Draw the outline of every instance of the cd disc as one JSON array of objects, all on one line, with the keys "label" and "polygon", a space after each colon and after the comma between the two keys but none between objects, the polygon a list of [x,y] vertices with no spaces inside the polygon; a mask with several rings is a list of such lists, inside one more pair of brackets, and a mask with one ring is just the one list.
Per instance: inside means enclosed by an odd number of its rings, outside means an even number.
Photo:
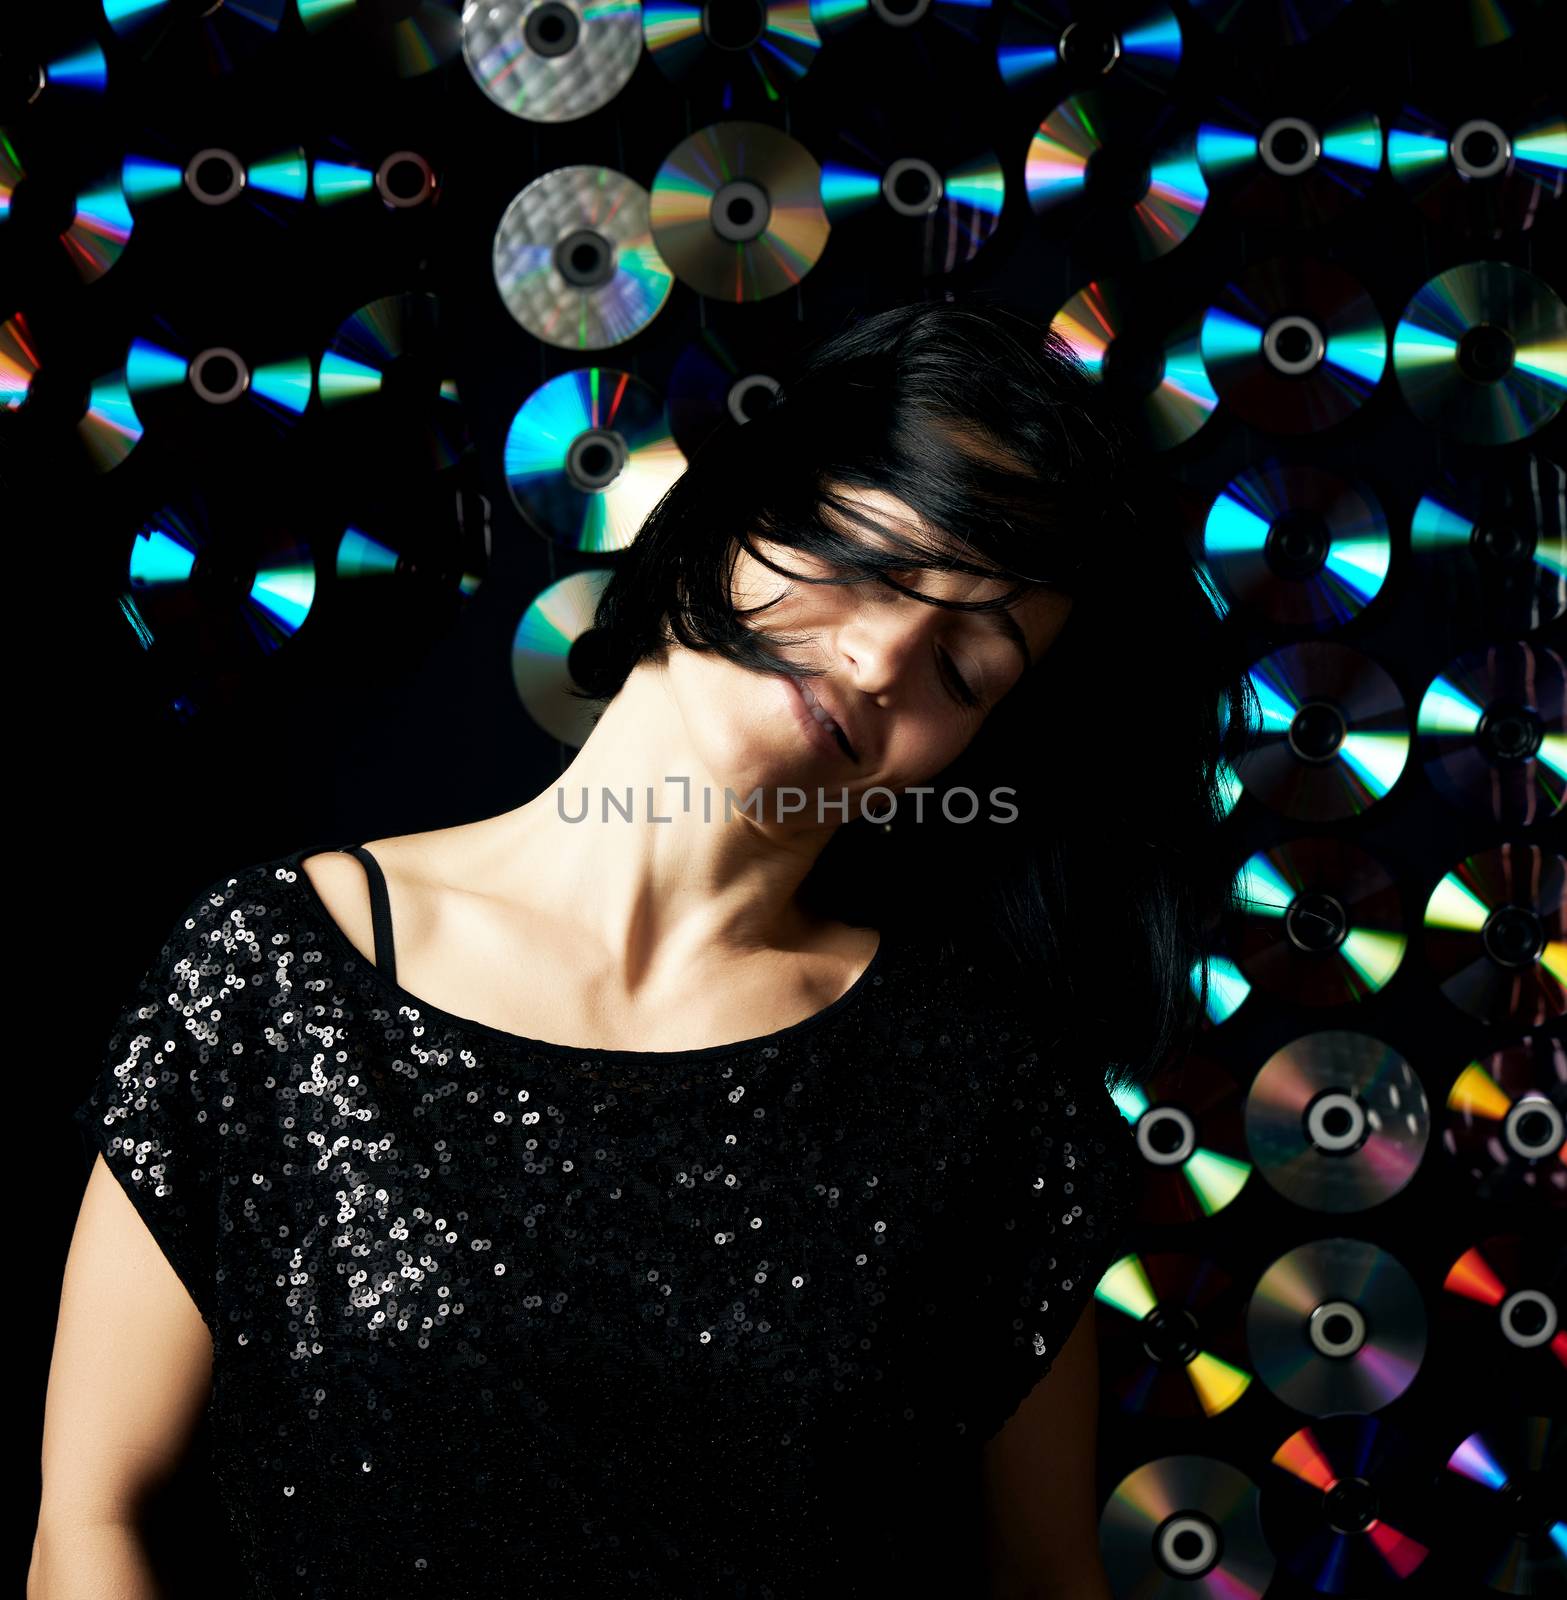
[{"label": "cd disc", "polygon": [[1463,1529],[1463,1537],[1453,1542],[1452,1551],[1461,1571],[1476,1577],[1488,1593],[1527,1596],[1567,1596],[1567,1450],[1562,1443],[1567,1434],[1559,1414],[1555,1419],[1541,1414],[1501,1418],[1467,1435],[1448,1456],[1441,1482],[1440,1509],[1452,1526]]},{"label": "cd disc", "polygon": [[726,109],[758,93],[773,103],[787,95],[809,71],[823,43],[815,23],[817,5],[802,5],[799,0],[765,0],[739,14],[686,0],[642,0],[642,36],[652,61],[687,97],[711,101]]},{"label": "cd disc", "polygon": [[1391,557],[1387,518],[1375,491],[1316,466],[1271,464],[1246,469],[1220,491],[1209,512],[1203,538],[1203,555],[1209,570],[1229,596],[1271,622],[1320,630],[1345,625],[1382,591]]},{"label": "cd disc", "polygon": [[1536,1032],[1465,1066],[1448,1090],[1443,1145],[1478,1197],[1486,1202],[1522,1196],[1553,1207],[1567,1206],[1567,1042]]},{"label": "cd disc", "polygon": [[213,227],[220,218],[241,214],[262,218],[282,228],[291,225],[307,196],[309,167],[303,147],[289,146],[252,152],[214,143],[195,148],[147,135],[140,140],[140,148],[124,156],[117,179],[130,213],[141,223],[184,229]]},{"label": "cd disc", "polygon": [[295,0],[305,31],[342,50],[344,59],[354,63],[362,80],[366,64],[376,74],[388,73],[407,80],[435,72],[457,57],[462,47],[461,0],[398,0],[390,5],[373,0]]},{"label": "cd disc", "polygon": [[265,356],[244,353],[226,342],[202,343],[175,333],[163,319],[157,319],[153,337],[138,337],[131,343],[126,362],[126,387],[137,416],[147,431],[178,447],[219,440],[232,447],[271,442],[296,426],[310,399],[313,371],[308,356],[266,352]]},{"label": "cd disc", "polygon": [[576,572],[548,586],[530,602],[519,623],[512,642],[513,683],[527,713],[549,736],[577,748],[586,742],[600,709],[596,703],[580,696],[582,685],[572,672],[573,657],[593,648],[593,622],[599,599],[612,574],[606,567]]},{"label": "cd disc", "polygon": [[85,284],[98,281],[118,262],[130,238],[134,223],[120,181],[120,167],[112,166],[75,197],[72,219],[60,236],[60,241],[80,281]]},{"label": "cd disc", "polygon": [[471,445],[452,367],[452,342],[445,333],[441,305],[434,294],[412,291],[373,300],[344,319],[319,359],[317,388],[328,423],[340,425],[335,451],[339,464],[382,472],[443,470],[453,465]]},{"label": "cd disc", "polygon": [[1364,199],[1382,165],[1383,137],[1380,122],[1368,108],[1343,109],[1296,105],[1282,111],[1272,104],[1265,114],[1225,96],[1211,120],[1199,124],[1194,152],[1216,202],[1239,217],[1306,228],[1320,227],[1337,218],[1347,207]]},{"label": "cd disc", "polygon": [[286,0],[245,0],[244,5],[222,4],[200,7],[181,6],[177,0],[137,0],[133,3],[103,4],[103,16],[121,42],[143,57],[166,41],[200,58],[209,74],[223,77],[244,67],[257,53],[269,47],[278,34],[286,8]]},{"label": "cd disc", "polygon": [[507,484],[518,510],[547,538],[580,552],[618,552],[631,544],[646,517],[687,465],[670,434],[666,411],[656,391],[626,371],[595,367],[564,372],[535,389],[515,414],[505,440],[503,465]]},{"label": "cd disc", "polygon": [[[1207,954],[1208,979],[1205,1005],[1201,1020],[1204,1031],[1224,1023],[1239,1008],[1251,990],[1251,986],[1228,954],[1213,948]],[[1193,996],[1201,997],[1203,960],[1193,961],[1189,974],[1189,987]]]},{"label": "cd disc", "polygon": [[1477,1359],[1473,1365],[1507,1363],[1539,1379],[1559,1381],[1567,1364],[1567,1243],[1563,1239],[1508,1234],[1490,1236],[1465,1250],[1450,1264],[1442,1284],[1444,1297],[1439,1311],[1451,1337],[1466,1335]]},{"label": "cd disc", "polygon": [[672,434],[682,454],[690,460],[713,433],[727,426],[742,425],[770,409],[781,391],[782,381],[773,369],[780,345],[748,329],[743,337],[708,326],[680,351],[671,369],[668,385],[668,412]]},{"label": "cd disc", "polygon": [[1427,1319],[1419,1285],[1398,1260],[1367,1241],[1326,1237],[1285,1252],[1264,1271],[1252,1293],[1247,1312],[1247,1340],[1258,1377],[1285,1403],[1314,1417],[1379,1410],[1404,1393],[1420,1371],[1427,1345]]},{"label": "cd disc", "polygon": [[65,191],[30,177],[16,149],[4,131],[0,129],[0,238],[5,239],[6,253],[19,266],[29,253],[63,251],[77,278],[84,284],[98,281],[119,261],[135,225],[120,184],[118,163],[110,166],[80,191]]},{"label": "cd disc", "polygon": [[24,314],[19,312],[0,324],[0,406],[7,411],[18,411],[28,400],[33,380],[39,369],[39,360],[35,340]]},{"label": "cd disc", "polygon": [[475,83],[490,100],[514,116],[533,123],[557,124],[577,120],[611,103],[630,80],[643,52],[643,7],[596,6],[576,0],[469,0],[462,10],[462,57]]},{"label": "cd disc", "polygon": [[821,165],[821,203],[831,226],[859,238],[866,253],[893,268],[911,268],[927,276],[949,273],[973,260],[999,226],[1006,193],[1005,174],[993,150],[983,145],[964,121],[946,112],[939,101],[923,108],[919,120],[908,128],[897,124],[874,103],[858,109],[823,153]]},{"label": "cd disc", "polygon": [[395,214],[434,207],[441,195],[441,179],[433,161],[423,152],[411,149],[392,149],[379,158],[363,153],[335,135],[325,141],[310,161],[310,193],[318,210],[336,211],[362,199],[376,199],[384,212]]},{"label": "cd disc", "polygon": [[1505,843],[1469,857],[1443,877],[1430,896],[1424,914],[1426,958],[1448,999],[1468,1014],[1489,1025],[1536,1027],[1562,1015],[1567,981],[1567,910],[1563,896],[1567,859],[1541,846]]},{"label": "cd disc", "polygon": [[1497,115],[1475,115],[1472,103],[1465,117],[1456,124],[1406,105],[1388,132],[1388,165],[1395,179],[1428,218],[1470,234],[1493,239],[1528,230],[1544,207],[1559,201],[1567,182],[1562,155],[1567,125],[1559,111],[1538,100],[1532,108],[1519,108],[1515,101],[1496,108]]},{"label": "cd disc", "polygon": [[1282,998],[1308,1005],[1332,1005],[1362,999],[1382,988],[1399,968],[1407,945],[1400,898],[1388,873],[1359,847],[1337,838],[1311,837],[1286,842],[1250,856],[1235,879],[1239,925],[1233,941],[1237,963],[1249,982]]},{"label": "cd disc", "polygon": [[1567,305],[1544,280],[1502,261],[1486,260],[1454,267],[1429,280],[1410,300],[1393,334],[1393,366],[1400,388],[1411,410],[1426,424],[1474,445],[1507,444],[1537,433],[1558,415],[1567,399],[1567,369],[1560,354],[1567,341]]},{"label": "cd disc", "polygon": [[1099,375],[1142,446],[1156,450],[1171,449],[1197,434],[1218,405],[1217,396],[1209,386],[1198,348],[1198,318],[1188,317],[1160,337],[1127,330],[1119,287],[1095,280],[1073,295],[1053,317],[1053,326],[1091,373]]},{"label": "cd disc", "polygon": [[1410,742],[1408,709],[1391,675],[1362,653],[1332,641],[1322,640],[1283,647],[1253,666],[1249,674],[1263,718],[1251,748],[1237,759],[1234,769],[1246,792],[1281,815],[1319,823],[1362,813],[1387,795],[1406,767]]},{"label": "cd disc", "polygon": [[1191,0],[1193,10],[1220,34],[1250,45],[1295,46],[1311,40],[1328,28],[1353,0]]},{"label": "cd disc", "polygon": [[1478,647],[1459,657],[1434,678],[1421,697],[1416,723],[1420,757],[1433,786],[1462,811],[1508,825],[1525,826],[1545,821],[1561,811],[1567,796],[1567,672],[1557,652],[1521,642]]},{"label": "cd disc", "polygon": [[1186,1253],[1165,1252],[1121,1257],[1106,1272],[1095,1290],[1107,1388],[1126,1411],[1169,1418],[1209,1418],[1228,1409],[1244,1395],[1253,1380],[1241,1325],[1241,1295],[1232,1277],[1214,1261]]},{"label": "cd disc", "polygon": [[1182,59],[1182,34],[1178,19],[1169,6],[1155,0],[1014,0],[1002,17],[995,63],[1008,90],[1026,94],[1032,104],[1053,104],[1077,89],[1103,81],[1118,95],[1130,90],[1159,95],[1166,94]]},{"label": "cd disc", "polygon": [[1174,1223],[1211,1216],[1226,1208],[1243,1188],[1251,1170],[1242,1123],[1241,1089],[1232,1076],[1207,1057],[1186,1053],[1177,1064],[1159,1070],[1144,1088],[1130,1088],[1117,1097],[1122,1113],[1133,1125],[1135,1139],[1144,1163],[1143,1213],[1151,1220]]},{"label": "cd disc", "polygon": [[[1054,108],[1032,136],[1025,160],[1025,189],[1032,209],[1072,238],[1073,248],[1128,248],[1142,262],[1166,255],[1189,237],[1200,220],[1207,202],[1207,185],[1196,162],[1193,132],[1171,101],[1152,114],[1100,89],[1075,94]],[[1085,242],[1084,234],[1097,234],[1103,237]]]},{"label": "cd disc", "polygon": [[1272,1467],[1261,1488],[1260,1514],[1269,1546],[1292,1573],[1319,1594],[1360,1596],[1386,1591],[1408,1581],[1425,1563],[1439,1528],[1434,1511],[1436,1469],[1402,1433],[1374,1415],[1324,1416],[1291,1434],[1272,1455]]},{"label": "cd disc", "polygon": [[1266,1059],[1253,1081],[1246,1103],[1246,1135],[1251,1154],[1263,1178],[1286,1199],[1308,1210],[1327,1213],[1358,1212],[1388,1199],[1407,1186],[1422,1161],[1431,1129],[1424,1087],[1407,1060],[1382,1040],[1351,1030],[1322,1030],[1291,1041]]},{"label": "cd disc", "polygon": [[1319,433],[1344,420],[1362,406],[1380,381],[1387,362],[1387,334],[1374,304],[1357,282],[1339,266],[1319,259],[1275,257],[1248,268],[1224,289],[1203,318],[1200,348],[1210,381],[1222,400],[1241,419],[1264,430],[1282,434]]},{"label": "cd disc", "polygon": [[[409,507],[366,509],[355,514],[338,535],[334,564],[334,577],[358,590],[375,589],[378,620],[383,620],[381,590],[406,591],[421,601],[431,598],[467,600],[479,590],[489,569],[488,528],[467,526],[460,517],[441,518],[424,514],[427,499],[440,508],[446,497],[432,487],[414,503],[419,515],[409,515]],[[443,491],[449,474],[442,474],[435,481]]]},{"label": "cd disc", "polygon": [[1417,572],[1448,614],[1478,616],[1498,634],[1530,632],[1567,614],[1567,470],[1537,454],[1511,451],[1479,473],[1447,469],[1439,485],[1421,498],[1412,515],[1410,542]]},{"label": "cd disc", "polygon": [[1099,1539],[1111,1591],[1118,1596],[1136,1596],[1138,1600],[1187,1600],[1210,1596],[1260,1596],[1271,1586],[1275,1565],[1260,1525],[1256,1487],[1243,1471],[1227,1462],[1198,1455],[1165,1456],[1143,1464],[1121,1480],[1105,1504],[1099,1520]]},{"label": "cd disc", "polygon": [[674,279],[650,233],[648,191],[620,173],[597,166],[569,166],[546,173],[526,185],[508,205],[495,232],[491,265],[501,299],[518,323],[542,341],[565,349],[596,350],[623,343],[643,330],[665,305]]},{"label": "cd disc", "polygon": [[682,283],[711,298],[739,303],[758,301],[795,288],[821,257],[831,228],[821,201],[821,166],[803,144],[765,124],[728,120],[700,130],[678,144],[661,165],[651,189],[650,211],[652,235],[664,260]]},{"label": "cd disc", "polygon": [[[929,65],[952,64],[954,43],[960,46],[979,43],[987,33],[992,11],[991,0],[933,0],[917,5],[905,5],[886,0],[810,0],[810,18],[823,40],[857,35],[880,54],[887,46],[911,37],[927,44]],[[868,39],[871,29],[877,30],[878,38]]]}]

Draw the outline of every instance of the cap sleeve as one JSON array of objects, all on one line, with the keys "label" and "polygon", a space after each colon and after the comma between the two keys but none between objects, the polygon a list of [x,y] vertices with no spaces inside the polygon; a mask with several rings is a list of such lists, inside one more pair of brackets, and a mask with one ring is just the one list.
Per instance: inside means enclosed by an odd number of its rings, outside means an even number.
[{"label": "cap sleeve", "polygon": [[217,1125],[226,1115],[227,1055],[233,1046],[250,940],[230,879],[199,893],[176,921],[117,1018],[89,1094],[73,1111],[89,1166],[99,1151],[211,1329],[216,1327],[216,1269],[220,1175]]},{"label": "cap sleeve", "polygon": [[980,1167],[988,1200],[986,1221],[979,1225],[978,1255],[981,1355],[977,1363],[976,1433],[981,1440],[992,1438],[1050,1369],[1108,1267],[1124,1252],[1140,1193],[1143,1168],[1131,1128],[1110,1097],[1101,1068],[1054,1063],[1034,1055],[1020,1064],[1013,1084],[994,1105]]}]

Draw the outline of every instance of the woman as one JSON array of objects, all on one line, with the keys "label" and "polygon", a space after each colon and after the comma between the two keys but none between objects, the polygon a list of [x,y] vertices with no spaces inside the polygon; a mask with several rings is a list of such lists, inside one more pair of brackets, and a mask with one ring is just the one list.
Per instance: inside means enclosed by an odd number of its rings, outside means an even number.
[{"label": "woman", "polygon": [[1132,1138],[1107,1089],[1146,1078],[1190,1028],[1189,978],[1228,886],[1207,849],[1245,685],[1224,668],[1218,614],[1171,530],[1139,506],[1124,440],[1057,336],[976,295],[868,315],[809,355],[770,411],[704,447],[620,559],[574,671],[603,710],[558,786],[499,816],[341,851],[313,848],[241,868],[195,896],[125,1011],[79,1121],[97,1153],[68,1260],[48,1400],[34,1599],[76,1593],[78,1562],[145,1593],[135,1510],[210,1403],[215,1474],[256,1596],[789,1596],[911,1593],[1107,1596],[1095,1535],[1093,1287],[1123,1244],[1137,1177]]}]

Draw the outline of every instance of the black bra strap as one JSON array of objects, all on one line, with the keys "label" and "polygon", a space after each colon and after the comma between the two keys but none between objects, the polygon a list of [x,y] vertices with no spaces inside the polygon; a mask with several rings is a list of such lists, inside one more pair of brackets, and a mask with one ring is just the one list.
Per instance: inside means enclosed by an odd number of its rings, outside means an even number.
[{"label": "black bra strap", "polygon": [[364,866],[369,884],[375,952],[375,964],[389,980],[395,981],[396,967],[389,896],[383,871],[373,855],[361,845],[344,846],[345,852],[356,857]]}]

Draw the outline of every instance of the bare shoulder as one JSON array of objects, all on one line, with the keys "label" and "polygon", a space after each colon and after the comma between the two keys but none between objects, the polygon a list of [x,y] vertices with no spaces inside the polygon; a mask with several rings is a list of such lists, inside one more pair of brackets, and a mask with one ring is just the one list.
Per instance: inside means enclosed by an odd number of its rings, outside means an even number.
[{"label": "bare shoulder", "polygon": [[[447,880],[463,854],[459,836],[467,834],[471,824],[363,841],[382,869],[390,894],[400,901],[427,894]],[[342,932],[367,960],[374,959],[373,921],[366,868],[359,859],[343,850],[326,850],[305,857],[300,864],[319,898]]]}]

